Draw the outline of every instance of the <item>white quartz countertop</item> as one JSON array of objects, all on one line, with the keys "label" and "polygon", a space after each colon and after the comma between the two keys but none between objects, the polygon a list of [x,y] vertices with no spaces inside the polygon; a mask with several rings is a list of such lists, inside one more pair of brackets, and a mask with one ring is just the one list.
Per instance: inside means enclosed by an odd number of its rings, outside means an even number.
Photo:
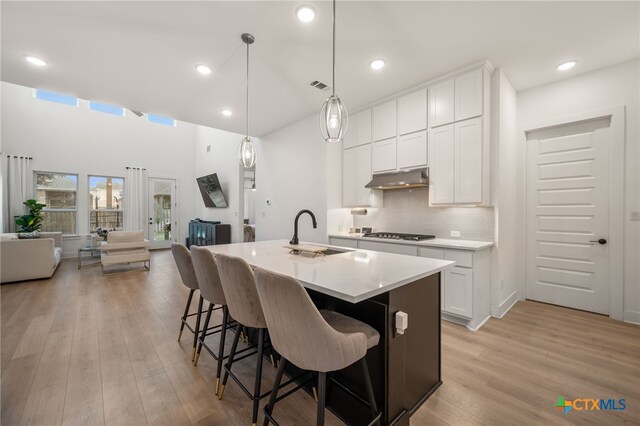
[{"label": "white quartz countertop", "polygon": [[[254,267],[258,267],[274,272],[290,276],[301,282],[305,287],[349,302],[356,303],[389,291],[422,278],[432,275],[453,266],[455,262],[443,260],[357,249],[350,249],[344,253],[313,257],[307,254],[291,254],[285,246],[289,244],[286,240],[256,242],[206,246],[212,252],[242,258]],[[300,242],[301,245],[317,245]],[[323,247],[334,247],[326,245],[319,245]]]},{"label": "white quartz countertop", "polygon": [[447,248],[452,249],[469,250],[474,251],[481,250],[492,247],[494,244],[493,242],[450,239],[437,238],[433,239],[418,241],[399,240],[379,238],[369,237],[363,237],[362,234],[338,233],[329,234],[329,237],[381,242],[396,244],[400,244],[416,246]]}]

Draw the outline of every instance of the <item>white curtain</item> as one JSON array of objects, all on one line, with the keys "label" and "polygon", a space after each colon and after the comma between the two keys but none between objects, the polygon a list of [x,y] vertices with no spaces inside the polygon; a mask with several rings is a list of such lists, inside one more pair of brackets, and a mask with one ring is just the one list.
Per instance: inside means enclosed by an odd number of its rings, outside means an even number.
[{"label": "white curtain", "polygon": [[148,218],[147,214],[148,206],[148,199],[147,195],[148,185],[148,177],[146,169],[129,167],[126,171],[124,194],[124,229],[128,231],[137,230],[144,230],[146,234],[148,228],[147,224]]},{"label": "white curtain", "polygon": [[0,153],[0,162],[1,190],[2,206],[0,220],[2,224],[2,233],[15,232],[16,228],[14,216],[18,216],[27,212],[23,202],[33,197],[33,181],[32,160],[26,157],[11,155],[4,153]]}]

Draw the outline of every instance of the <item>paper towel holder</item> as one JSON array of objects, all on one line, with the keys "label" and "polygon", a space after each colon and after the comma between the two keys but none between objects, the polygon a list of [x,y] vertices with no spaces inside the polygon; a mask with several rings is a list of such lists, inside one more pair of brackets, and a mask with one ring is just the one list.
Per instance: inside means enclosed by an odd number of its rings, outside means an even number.
[{"label": "paper towel holder", "polygon": [[365,208],[352,208],[350,212],[353,215],[366,215],[368,214],[368,210]]}]

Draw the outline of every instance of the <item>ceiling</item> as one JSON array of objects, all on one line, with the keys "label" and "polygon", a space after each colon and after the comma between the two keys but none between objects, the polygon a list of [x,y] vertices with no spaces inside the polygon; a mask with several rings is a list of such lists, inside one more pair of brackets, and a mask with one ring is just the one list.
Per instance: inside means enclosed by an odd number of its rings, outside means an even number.
[{"label": "ceiling", "polygon": [[[170,116],[177,119],[240,133],[244,133],[245,73],[246,49],[239,36],[246,31],[257,37],[251,48],[251,135],[262,136],[319,111],[328,93],[309,86],[314,79],[331,85],[331,2],[309,1],[318,12],[315,21],[305,25],[294,16],[298,2],[248,1],[185,2],[1,2],[1,72],[3,81],[70,94],[83,98],[116,104],[130,109]],[[338,1],[336,92],[351,110],[393,94],[447,72],[487,58],[506,73],[518,91],[639,57],[639,2],[404,2]],[[578,59],[578,66],[563,74],[554,68],[565,59]],[[27,63],[23,55],[32,55],[46,59],[50,65],[40,68]],[[368,67],[371,58],[383,57],[388,65],[377,73]],[[196,72],[195,64],[208,64],[214,72],[206,77]],[[234,114],[226,118],[219,112],[228,107]]]}]

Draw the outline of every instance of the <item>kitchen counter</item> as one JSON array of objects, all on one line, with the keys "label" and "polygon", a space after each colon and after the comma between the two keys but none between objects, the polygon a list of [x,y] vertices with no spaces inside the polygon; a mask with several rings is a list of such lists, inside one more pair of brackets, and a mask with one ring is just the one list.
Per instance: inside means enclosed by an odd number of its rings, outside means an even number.
[{"label": "kitchen counter", "polygon": [[[357,249],[346,249],[325,245],[321,247],[332,247],[339,250],[350,250],[343,253],[315,257],[305,254],[291,254],[285,247],[289,243],[285,240],[276,240],[246,243],[207,246],[212,252],[242,258],[251,265],[293,277],[299,281],[307,288],[353,303],[362,301],[439,272],[454,265],[454,261],[414,257],[389,253]],[[306,245],[314,245],[309,243],[300,243]]]},{"label": "kitchen counter", "polygon": [[328,237],[381,242],[396,244],[400,244],[416,246],[445,248],[474,251],[481,250],[492,247],[495,244],[492,242],[467,240],[449,239],[438,238],[420,241],[400,240],[380,238],[370,237],[363,237],[363,234],[345,233],[331,233]]},{"label": "kitchen counter", "polygon": [[[318,309],[329,309],[359,320],[376,329],[380,334],[379,344],[369,349],[366,356],[374,392],[381,414],[381,425],[409,426],[411,416],[441,384],[441,273],[454,265],[452,261],[357,249],[335,248],[346,252],[321,256],[289,253],[287,240],[277,240],[223,245],[206,246],[211,252],[244,258],[250,265],[294,277],[304,285],[311,299]],[[326,407],[347,424],[358,425],[370,423],[371,414],[367,406],[361,403],[363,384],[362,372],[357,362],[344,369],[332,373],[332,377],[349,388],[331,385],[327,387]],[[407,314],[409,326],[401,333],[396,331],[396,315],[399,311]],[[302,372],[290,362],[284,372],[291,378]],[[311,393],[310,384],[306,390]]]}]

